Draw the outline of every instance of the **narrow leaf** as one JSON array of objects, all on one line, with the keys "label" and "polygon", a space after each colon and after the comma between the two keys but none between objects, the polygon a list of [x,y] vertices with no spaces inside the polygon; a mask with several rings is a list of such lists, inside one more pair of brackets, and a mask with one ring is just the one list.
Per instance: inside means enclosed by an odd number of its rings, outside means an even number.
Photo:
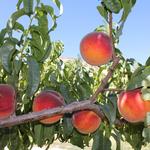
[{"label": "narrow leaf", "polygon": [[68,138],[71,134],[73,132],[73,128],[71,120],[72,119],[68,117],[64,117],[63,122],[63,129],[65,138]]},{"label": "narrow leaf", "polygon": [[148,66],[150,66],[150,56],[147,60],[145,65]]},{"label": "narrow leaf", "polygon": [[17,20],[18,19],[22,16],[25,15],[25,12],[23,8],[13,13],[10,18],[8,22],[8,26],[11,28],[13,28],[15,23]]},{"label": "narrow leaf", "polygon": [[20,8],[21,3],[22,5],[23,0],[18,0],[16,7],[18,11]]},{"label": "narrow leaf", "polygon": [[11,73],[12,68],[11,67],[11,59],[14,52],[14,47],[15,49],[14,45],[11,44],[11,43],[7,43],[1,47],[0,50],[0,56],[2,64],[5,70],[9,73]]},{"label": "narrow leaf", "polygon": [[119,13],[122,7],[121,2],[120,4],[120,0],[103,0],[103,2],[107,9],[112,12],[117,14],[118,13]]},{"label": "narrow leaf", "polygon": [[44,142],[48,141],[50,145],[53,141],[54,139],[54,137],[55,131],[54,133],[55,129],[55,126],[44,126],[43,137]]},{"label": "narrow leaf", "polygon": [[103,131],[99,130],[101,131],[97,131],[94,135],[93,139],[92,150],[101,150],[99,149],[104,150],[103,147]]},{"label": "narrow leaf", "polygon": [[108,13],[105,9],[104,6],[97,6],[97,9],[102,17],[104,17],[107,22],[108,20]]},{"label": "narrow leaf", "polygon": [[28,62],[27,62],[29,67],[28,70],[28,80],[27,93],[30,98],[34,93],[35,93],[38,88],[40,81],[40,70],[39,65],[35,59],[31,57],[28,58]]},{"label": "narrow leaf", "polygon": [[24,32],[24,26],[18,22],[17,21],[14,25],[14,30],[19,30],[23,32]]},{"label": "narrow leaf", "polygon": [[6,34],[7,32],[7,28],[5,28],[1,30],[0,35],[0,45],[2,45]]},{"label": "narrow leaf", "polygon": [[15,73],[18,74],[22,66],[22,61],[20,60],[14,60],[13,64],[14,62],[14,65]]},{"label": "narrow leaf", "polygon": [[42,141],[43,143],[43,135],[44,129],[42,125],[40,124],[38,124],[34,126],[34,136],[35,140],[34,138],[36,144],[41,147],[43,145]]},{"label": "narrow leaf", "polygon": [[33,0],[23,0],[24,8],[26,14],[31,15],[33,12]]},{"label": "narrow leaf", "polygon": [[58,18],[61,14],[62,16],[63,10],[63,6],[59,0],[52,0],[57,6],[59,9],[59,15]]}]

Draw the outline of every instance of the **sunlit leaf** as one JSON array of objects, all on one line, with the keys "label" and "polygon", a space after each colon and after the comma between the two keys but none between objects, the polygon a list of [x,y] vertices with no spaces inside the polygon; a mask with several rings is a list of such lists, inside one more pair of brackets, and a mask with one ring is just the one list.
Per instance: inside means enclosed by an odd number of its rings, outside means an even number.
[{"label": "sunlit leaf", "polygon": [[62,3],[58,0],[52,0],[57,6],[59,9],[59,16],[62,15],[63,11],[63,7]]},{"label": "sunlit leaf", "polygon": [[17,19],[18,19],[22,16],[26,14],[23,8],[13,13],[10,18],[8,22],[8,26],[11,28],[13,28],[15,23],[16,23]]},{"label": "sunlit leaf", "polygon": [[31,15],[33,12],[33,0],[23,0],[24,8],[26,14]]},{"label": "sunlit leaf", "polygon": [[120,0],[104,0],[102,1],[108,10],[112,12],[118,14],[116,13],[120,13],[119,12],[122,8],[122,6]]}]

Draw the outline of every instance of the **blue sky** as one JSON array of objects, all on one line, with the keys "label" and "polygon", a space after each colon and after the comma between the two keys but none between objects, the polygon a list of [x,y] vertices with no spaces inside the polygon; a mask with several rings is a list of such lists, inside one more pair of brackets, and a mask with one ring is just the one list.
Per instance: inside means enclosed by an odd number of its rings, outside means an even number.
[{"label": "blue sky", "polygon": [[[83,36],[92,31],[98,26],[104,23],[96,8],[96,6],[101,2],[97,0],[61,0],[62,3],[64,7],[64,12],[62,16],[58,19],[58,25],[57,29],[53,32],[52,33],[52,40],[61,40],[65,43],[65,47],[63,55],[65,57],[76,57],[80,55],[79,47],[80,41],[81,40]],[[119,45],[118,46],[121,50],[126,58],[134,58],[139,62],[144,64],[146,60],[150,54],[150,37],[149,39],[150,31],[150,19],[149,12],[150,0],[137,0],[137,1],[125,24],[123,31],[123,35],[121,36]],[[13,0],[13,2],[9,0],[1,0],[0,3],[1,8],[0,11],[0,29],[1,29],[5,26],[7,21],[11,14],[11,13],[15,11],[17,0]],[[50,0],[42,0],[48,4],[49,2],[50,4]]]}]

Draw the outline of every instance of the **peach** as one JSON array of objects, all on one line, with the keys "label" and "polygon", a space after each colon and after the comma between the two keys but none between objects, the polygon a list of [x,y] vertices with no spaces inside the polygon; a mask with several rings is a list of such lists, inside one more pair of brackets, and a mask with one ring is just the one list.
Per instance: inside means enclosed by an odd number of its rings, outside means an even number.
[{"label": "peach", "polygon": [[7,118],[15,112],[16,100],[16,94],[14,89],[11,85],[5,84],[0,84],[0,119],[4,119]]},{"label": "peach", "polygon": [[[63,97],[58,93],[57,92],[50,90],[46,90],[48,91],[43,91],[35,97],[35,98],[33,102],[33,112],[36,112],[46,109],[54,108],[62,106],[65,104]],[[48,117],[39,121],[42,123],[45,124],[51,124],[56,122],[60,120],[63,116],[63,114],[59,114],[61,115],[56,115],[49,117]]]},{"label": "peach", "polygon": [[138,122],[143,122],[146,116],[146,114],[149,110],[150,112],[150,101],[144,101],[142,98],[141,93],[141,89],[133,89],[135,90],[124,91],[119,94],[118,100],[117,105],[118,103],[118,109],[120,113],[123,117],[123,118],[129,122],[133,122],[131,123]]},{"label": "peach", "polygon": [[81,55],[86,62],[91,65],[97,66],[105,64],[109,62],[112,58],[113,48],[112,43],[110,38],[107,34],[100,32],[93,32],[88,34],[81,40],[80,45],[80,49]]},{"label": "peach", "polygon": [[90,110],[84,110],[76,112],[75,112],[72,117],[72,123],[73,125],[77,130],[78,131],[83,134],[88,134],[93,132],[97,130],[100,125],[101,121],[101,118],[94,112]]}]

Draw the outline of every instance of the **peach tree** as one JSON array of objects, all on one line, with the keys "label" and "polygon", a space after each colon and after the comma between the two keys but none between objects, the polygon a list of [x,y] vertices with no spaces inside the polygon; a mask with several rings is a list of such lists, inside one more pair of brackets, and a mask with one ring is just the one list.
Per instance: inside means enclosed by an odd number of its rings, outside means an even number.
[{"label": "peach tree", "polygon": [[[85,37],[81,37],[80,50],[83,59],[64,60],[60,57],[64,49],[64,44],[59,40],[54,42],[51,38],[51,31],[55,32],[59,18],[63,12],[63,6],[59,0],[52,0],[49,5],[44,4],[41,0],[18,0],[17,9],[11,16],[6,25],[0,32],[0,150],[7,146],[11,150],[24,150],[31,149],[36,143],[39,147],[46,146],[47,150],[56,139],[63,143],[68,142],[81,148],[88,147],[92,141],[92,150],[110,150],[112,145],[112,137],[116,142],[116,150],[121,149],[121,141],[127,141],[134,149],[138,150],[150,141],[150,101],[150,56],[143,66],[133,58],[126,59],[118,47],[119,39],[122,33],[125,22],[137,0],[101,0],[97,8],[101,18],[105,20],[105,24],[97,27],[88,33]],[[28,18],[28,27],[19,20],[24,17]],[[122,17],[118,20],[113,19],[114,14]]]}]

